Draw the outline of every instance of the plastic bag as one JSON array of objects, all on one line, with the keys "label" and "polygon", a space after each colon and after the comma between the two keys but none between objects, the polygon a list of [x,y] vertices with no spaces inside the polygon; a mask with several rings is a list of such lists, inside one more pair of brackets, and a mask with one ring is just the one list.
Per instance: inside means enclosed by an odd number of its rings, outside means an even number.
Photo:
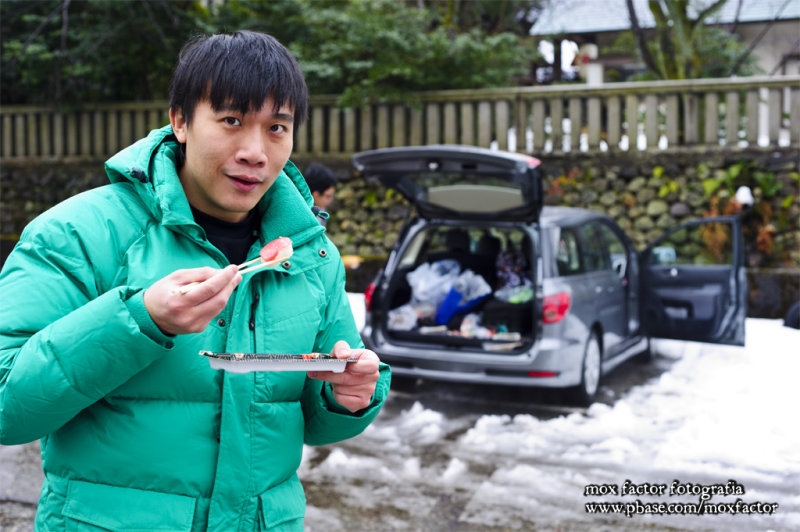
[{"label": "plastic bag", "polygon": [[409,304],[406,304],[389,311],[387,316],[388,320],[388,328],[394,330],[408,331],[416,327],[418,319],[417,314],[413,306]]},{"label": "plastic bag", "polygon": [[534,294],[532,284],[527,278],[523,278],[524,283],[516,286],[506,286],[496,291],[494,297],[499,300],[517,304],[527,302],[533,299]]},{"label": "plastic bag", "polygon": [[456,260],[446,259],[432,263],[423,263],[414,270],[408,273],[406,277],[412,292],[412,300],[419,304],[430,304],[437,309],[460,274],[460,266]]},{"label": "plastic bag", "polygon": [[491,293],[491,288],[487,282],[483,277],[468,269],[461,273],[453,283],[453,288],[459,292],[462,296],[462,303],[467,302]]},{"label": "plastic bag", "polygon": [[474,313],[470,313],[465,316],[460,327],[460,332],[463,338],[471,338],[488,339],[492,337],[492,331],[485,327],[481,326],[481,315]]},{"label": "plastic bag", "polygon": [[447,324],[456,313],[463,312],[472,308],[491,293],[491,288],[484,278],[471,270],[464,270],[453,283],[450,289],[436,312],[435,321],[439,324]]}]

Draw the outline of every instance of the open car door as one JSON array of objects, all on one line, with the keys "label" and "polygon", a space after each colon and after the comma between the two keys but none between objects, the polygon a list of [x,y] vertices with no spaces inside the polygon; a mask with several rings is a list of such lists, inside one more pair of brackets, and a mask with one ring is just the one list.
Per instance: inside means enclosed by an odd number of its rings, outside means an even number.
[{"label": "open car door", "polygon": [[640,288],[643,326],[648,336],[744,346],[744,323],[746,314],[747,286],[744,264],[744,246],[740,218],[725,216],[685,222],[665,234],[647,248],[640,256],[641,268]]}]

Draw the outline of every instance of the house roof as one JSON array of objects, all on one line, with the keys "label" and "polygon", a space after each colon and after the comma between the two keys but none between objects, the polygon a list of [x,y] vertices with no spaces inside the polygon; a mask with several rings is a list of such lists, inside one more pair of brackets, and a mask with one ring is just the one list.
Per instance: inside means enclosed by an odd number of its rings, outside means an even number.
[{"label": "house roof", "polygon": [[[530,31],[530,35],[550,35],[591,33],[626,30],[630,29],[630,22],[625,0],[548,0]],[[781,20],[800,19],[800,0],[728,0],[725,5],[708,19],[710,24],[724,24],[734,22],[737,18],[737,9],[739,23],[771,21],[777,17]],[[647,5],[649,0],[632,0],[640,26],[644,28],[651,28],[655,26],[653,17]],[[698,0],[691,4],[703,8],[709,5],[712,0]]]}]

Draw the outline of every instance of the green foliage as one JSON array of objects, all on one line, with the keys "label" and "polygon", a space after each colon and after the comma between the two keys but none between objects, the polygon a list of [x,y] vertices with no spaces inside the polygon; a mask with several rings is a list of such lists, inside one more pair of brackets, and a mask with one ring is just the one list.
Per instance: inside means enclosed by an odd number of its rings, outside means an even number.
[{"label": "green foliage", "polygon": [[710,197],[721,187],[722,181],[716,178],[706,178],[701,181],[702,186],[706,197]]},{"label": "green foliage", "polygon": [[[737,36],[717,27],[704,27],[696,43],[697,53],[703,60],[700,65],[698,77],[707,78],[726,77],[730,76],[735,64],[746,51],[746,46]],[[756,56],[749,54],[744,59],[742,64],[738,69],[737,76],[750,76],[764,73],[758,65]]]},{"label": "green foliage", "polygon": [[777,180],[775,174],[770,172],[757,171],[753,173],[753,179],[761,190],[764,196],[768,198],[774,197],[777,193],[781,191],[783,187],[782,183]]},{"label": "green foliage", "polygon": [[293,41],[290,48],[298,57],[312,93],[340,94],[340,105],[359,106],[368,101],[408,100],[411,92],[427,90],[474,88],[509,85],[513,76],[523,74],[529,63],[537,54],[529,39],[522,39],[508,32],[490,35],[475,27],[459,34],[435,24],[435,14],[425,9],[410,9],[397,2],[386,0],[355,0],[328,6],[307,0],[313,4],[314,9],[305,10],[306,38]]},{"label": "green foliage", "polygon": [[748,160],[742,160],[731,165],[725,169],[720,169],[716,171],[713,177],[704,177],[701,181],[706,197],[710,197],[720,190],[724,190],[728,197],[733,196],[740,185],[752,188],[759,187],[765,197],[772,197],[782,188],[782,184],[776,180],[774,173],[756,170],[755,164]]},{"label": "green foliage", "polygon": [[90,101],[119,100],[143,100],[164,98],[177,54],[186,38],[204,27],[207,14],[200,2],[185,0],[155,0],[139,2],[121,2],[110,0],[75,1],[51,0],[33,2],[22,0],[2,0],[0,28],[3,37],[0,55],[2,70],[0,81],[3,87],[2,103],[57,103],[74,104]]},{"label": "green foliage", "polygon": [[450,13],[450,25],[442,23],[449,3],[432,2],[429,9],[424,2],[407,3],[388,0],[228,0],[220,3],[195,0],[150,0],[128,1],[106,0],[2,0],[0,26],[3,36],[1,52],[2,103],[78,104],[82,102],[166,99],[169,81],[180,48],[190,36],[243,29],[269,32],[295,53],[305,74],[311,94],[340,94],[342,105],[360,105],[364,102],[407,98],[411,91],[474,88],[508,85],[538,56],[531,39],[510,32],[513,10],[528,2],[503,2],[501,6],[489,1],[459,3],[459,10]]},{"label": "green foliage", "polygon": [[633,32],[627,31],[621,31],[613,43],[607,46],[600,47],[600,56],[619,55],[635,55],[637,52],[636,42],[635,41]]},{"label": "green foliage", "polygon": [[375,190],[370,189],[366,191],[363,201],[364,205],[368,206],[372,206],[376,204],[378,200],[377,194]]},{"label": "green foliage", "polygon": [[436,13],[438,23],[449,29],[464,32],[475,28],[489,34],[508,32],[524,36],[528,35],[535,19],[528,16],[531,12],[539,11],[546,0],[474,0],[464,1],[442,0],[412,0],[419,5],[426,5]]},{"label": "green foliage", "polygon": [[679,187],[676,181],[669,179],[666,184],[660,187],[658,194],[659,198],[663,198],[671,194],[675,194],[679,192]]}]

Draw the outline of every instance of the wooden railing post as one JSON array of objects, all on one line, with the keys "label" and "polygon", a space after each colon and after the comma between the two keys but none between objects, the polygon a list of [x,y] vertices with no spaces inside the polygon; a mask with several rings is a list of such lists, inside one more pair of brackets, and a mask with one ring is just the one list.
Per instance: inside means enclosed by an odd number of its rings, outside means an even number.
[{"label": "wooden railing post", "polygon": [[468,101],[468,102],[460,102],[461,133],[460,136],[460,143],[467,145],[475,145],[475,121],[473,103]]},{"label": "wooden railing post", "polygon": [[617,96],[609,96],[606,103],[607,115],[607,142],[609,150],[613,150],[618,149],[621,138],[621,113],[620,98]]},{"label": "wooden railing post", "polygon": [[626,133],[628,140],[628,151],[634,151],[638,149],[639,115],[639,104],[638,95],[626,95],[626,110],[625,114],[626,126]]},{"label": "wooden railing post", "polygon": [[477,140],[479,146],[487,147],[491,144],[492,138],[492,131],[491,127],[492,123],[492,108],[490,102],[482,99],[478,104]]},{"label": "wooden railing post", "polygon": [[552,151],[555,153],[559,153],[563,152],[563,101],[560,96],[550,99],[550,113],[552,137]]}]

